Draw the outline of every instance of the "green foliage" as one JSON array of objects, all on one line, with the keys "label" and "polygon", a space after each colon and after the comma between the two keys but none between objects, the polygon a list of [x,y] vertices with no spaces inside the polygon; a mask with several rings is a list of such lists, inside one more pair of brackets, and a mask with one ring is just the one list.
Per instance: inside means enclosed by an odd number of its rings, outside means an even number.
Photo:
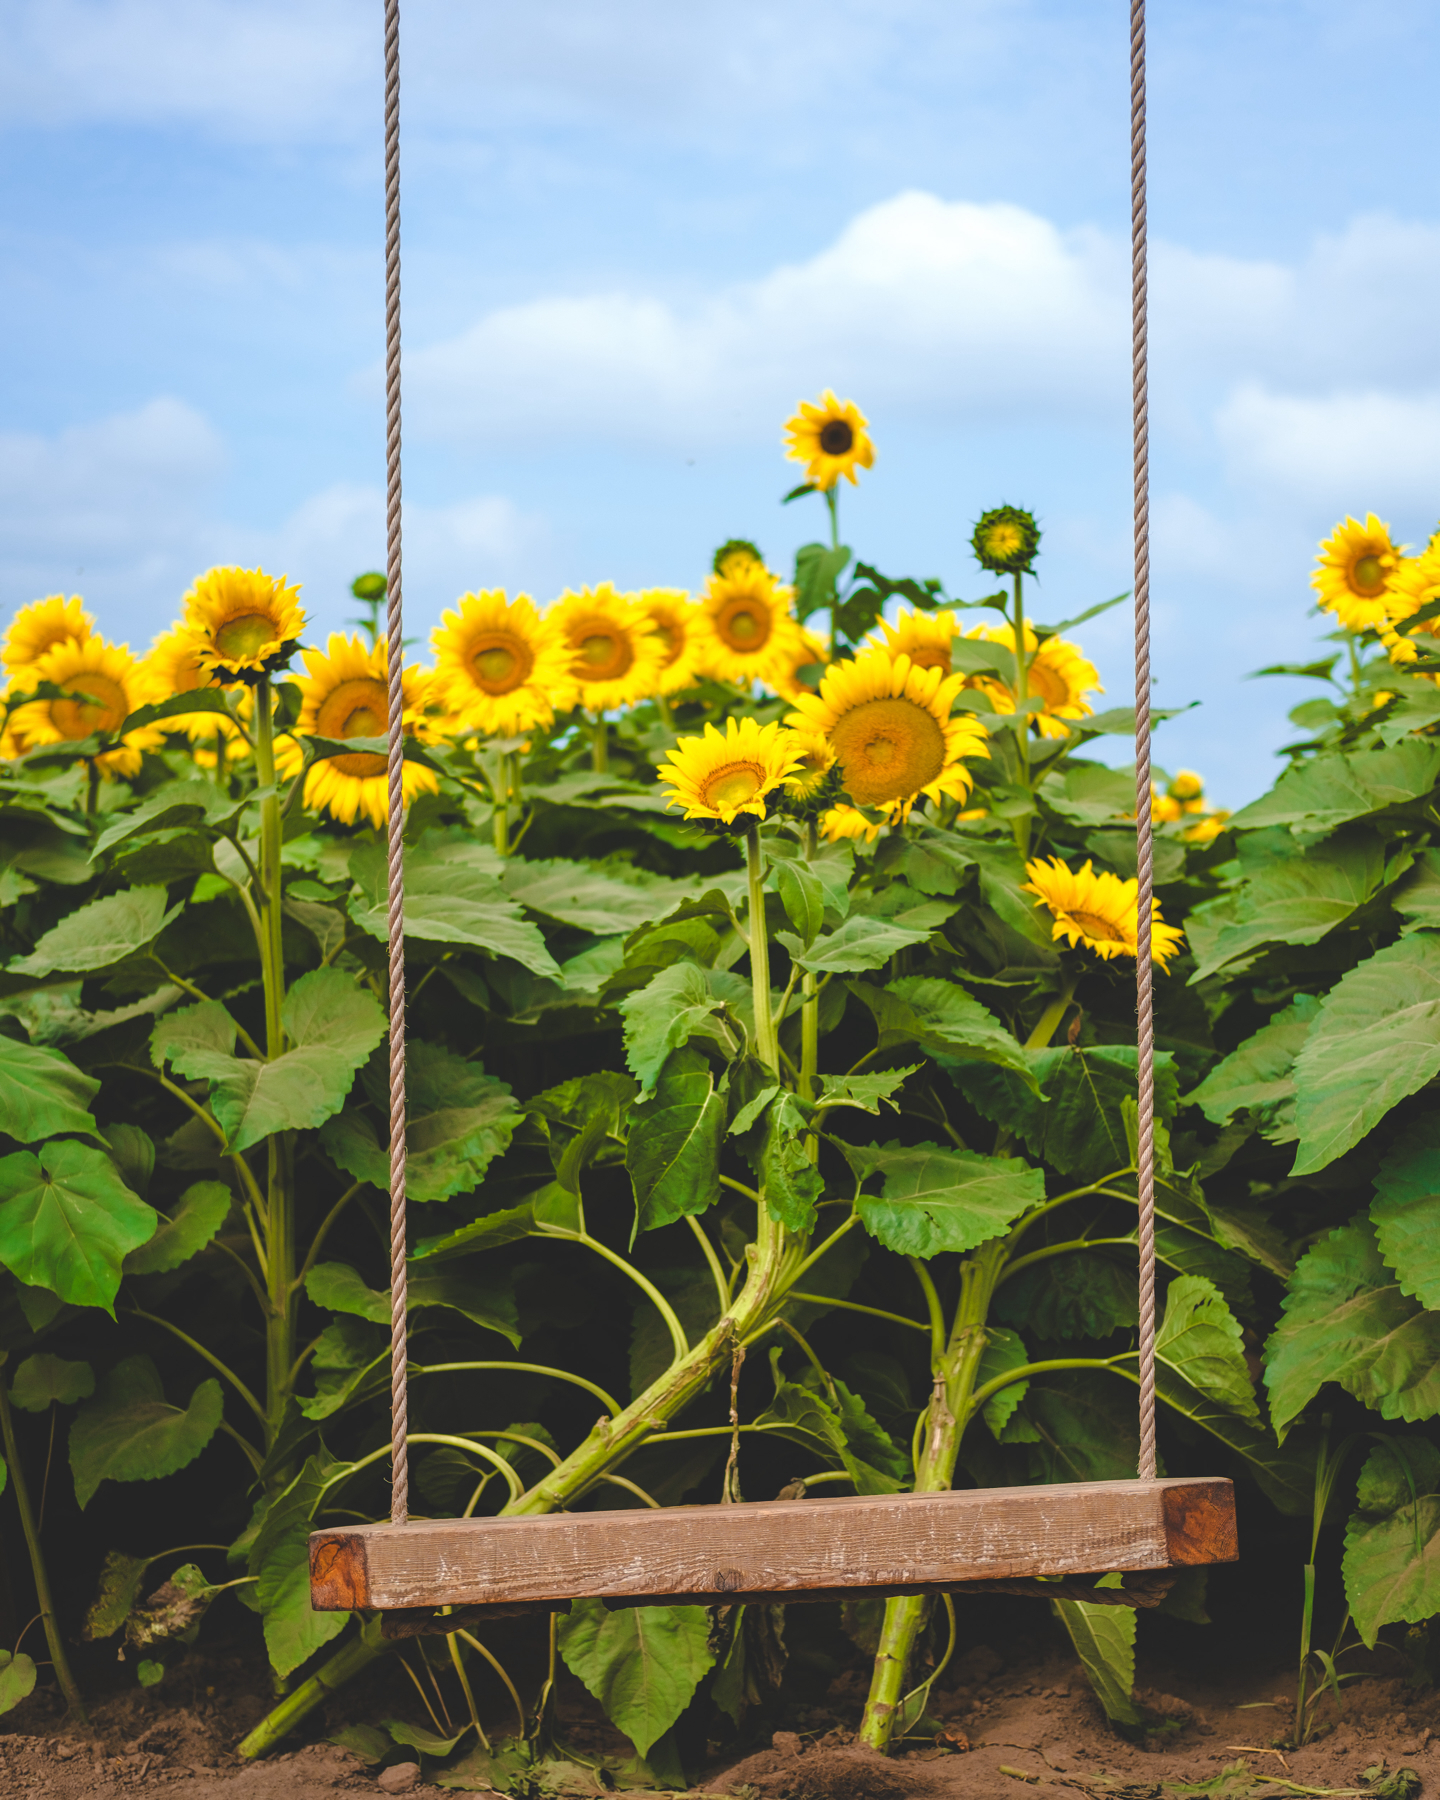
[{"label": "green foliage", "polygon": [[1000,1233],[1026,1209],[1044,1199],[1043,1176],[1019,1159],[1000,1157],[988,1158],[927,1143],[907,1147],[894,1140],[885,1145],[842,1147],[862,1185],[878,1177],[882,1183],[879,1196],[860,1191],[855,1206],[867,1230],[889,1248],[905,1255],[932,1256],[944,1251],[968,1251]]},{"label": "green foliage", "polygon": [[56,1138],[43,1145],[38,1153],[23,1149],[0,1159],[0,1261],[25,1283],[50,1288],[68,1303],[110,1310],[119,1287],[125,1255],[154,1236],[158,1214],[124,1185],[108,1155],[71,1139]]},{"label": "green foliage", "polygon": [[9,1711],[30,1695],[36,1685],[37,1673],[34,1661],[25,1653],[0,1650],[0,1714]]},{"label": "green foliage", "polygon": [[53,1404],[73,1405],[93,1394],[95,1387],[95,1374],[88,1363],[68,1361],[48,1353],[40,1353],[28,1357],[17,1366],[10,1387],[10,1397],[13,1404],[21,1409],[37,1413],[45,1411]]},{"label": "green foliage", "polygon": [[1051,1604],[1071,1639],[1092,1686],[1107,1716],[1119,1726],[1138,1727],[1143,1718],[1133,1698],[1136,1615],[1130,1608],[1075,1601],[1056,1601]]},{"label": "green foliage", "polygon": [[[1018,1136],[1035,1157],[1065,1173],[1091,1177],[1130,1168],[1132,1159],[1122,1108],[1125,1101],[1134,1099],[1138,1053],[1128,1045],[1087,1048],[1058,1048],[1030,1051],[1027,1059],[1039,1091],[1005,1069],[968,1062],[950,1065],[950,1073],[967,1098],[984,1116]],[[1155,1103],[1157,1116],[1164,1121],[1175,1114],[1178,1096],[1178,1079],[1174,1055],[1159,1051],[1155,1058]]]},{"label": "green foliage", "polygon": [[701,1214],[719,1199],[719,1158],[727,1127],[725,1098],[718,1089],[710,1065],[700,1052],[687,1044],[673,1051],[665,1062],[653,1091],[631,1111],[625,1163],[635,1188],[637,1232],[658,1228],[684,1216]]},{"label": "green foliage", "polygon": [[277,1675],[285,1677],[346,1628],[350,1616],[344,1612],[315,1612],[310,1605],[308,1541],[317,1509],[336,1471],[332,1458],[311,1455],[297,1476],[269,1504],[248,1556],[249,1573],[257,1578],[255,1595],[263,1614],[266,1647]]},{"label": "green foliage", "polygon": [[610,1718],[644,1756],[679,1717],[713,1662],[706,1611],[699,1607],[637,1607],[608,1611],[600,1600],[579,1600],[559,1622],[557,1642],[566,1664],[604,1708]]},{"label": "green foliage", "polygon": [[1440,1483],[1440,1452],[1422,1439],[1391,1439],[1379,1443],[1371,1452],[1360,1474],[1357,1493],[1358,1509],[1347,1525],[1343,1563],[1347,1599],[1364,1643],[1373,1649],[1381,1626],[1396,1621],[1419,1622],[1440,1612]]},{"label": "green foliage", "polygon": [[31,955],[10,964],[11,973],[44,976],[56,971],[87,971],[107,968],[143,950],[180,914],[180,907],[167,907],[167,890],[162,886],[144,886],[129,889],[79,907],[40,939]]},{"label": "green foliage", "polygon": [[212,1378],[201,1382],[184,1410],[166,1402],[158,1371],[149,1357],[141,1355],[123,1359],[102,1380],[93,1398],[80,1408],[70,1430],[69,1453],[78,1504],[86,1507],[103,1480],[156,1480],[188,1465],[201,1453],[219,1426],[223,1406],[219,1383]]},{"label": "green foliage", "polygon": [[160,1215],[160,1223],[153,1236],[126,1256],[123,1266],[124,1274],[164,1273],[182,1266],[214,1240],[231,1211],[232,1197],[230,1189],[219,1181],[201,1181],[192,1184],[182,1193],[172,1215]]},{"label": "green foliage", "polygon": [[65,1132],[95,1137],[95,1125],[88,1108],[100,1089],[100,1082],[84,1074],[60,1051],[24,1043],[0,1034],[0,1113],[7,1134],[23,1143],[33,1143]]}]

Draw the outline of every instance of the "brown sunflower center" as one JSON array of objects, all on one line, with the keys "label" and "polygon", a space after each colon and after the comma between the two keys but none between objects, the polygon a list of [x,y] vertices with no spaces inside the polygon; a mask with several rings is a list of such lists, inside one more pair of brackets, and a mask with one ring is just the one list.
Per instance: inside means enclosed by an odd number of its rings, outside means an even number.
[{"label": "brown sunflower center", "polygon": [[114,732],[131,710],[123,686],[112,678],[92,669],[65,678],[58,684],[70,693],[89,696],[87,700],[57,700],[51,704],[51,722],[66,740],[78,740],[96,732]]},{"label": "brown sunflower center", "polygon": [[492,632],[481,635],[471,647],[469,654],[470,672],[477,686],[490,695],[506,694],[522,684],[530,675],[534,662],[533,652],[524,639],[510,632]]},{"label": "brown sunflower center", "polygon": [[1367,598],[1377,597],[1385,589],[1385,573],[1381,558],[1374,553],[1361,556],[1353,563],[1351,571],[1351,585],[1357,594]]},{"label": "brown sunflower center", "polygon": [[1037,660],[1031,663],[1027,671],[1027,686],[1029,693],[1043,699],[1048,707],[1054,708],[1069,702],[1072,698],[1068,683],[1061,674],[1041,661]]},{"label": "brown sunflower center", "polygon": [[724,765],[705,778],[701,788],[704,805],[716,811],[739,807],[755,797],[764,783],[764,772],[757,764],[743,762]]},{"label": "brown sunflower center", "polygon": [[732,651],[748,653],[760,650],[771,636],[773,625],[770,609],[761,602],[749,595],[728,600],[721,608],[715,620],[715,630],[722,640]]},{"label": "brown sunflower center", "polygon": [[652,619],[651,627],[653,634],[659,638],[665,647],[665,656],[661,668],[668,668],[675,663],[683,650],[683,637],[678,628],[671,623],[657,619]]},{"label": "brown sunflower center", "polygon": [[908,651],[913,666],[925,670],[938,668],[949,674],[952,669],[952,660],[949,648],[936,645],[918,645]]},{"label": "brown sunflower center", "polygon": [[[388,699],[385,685],[377,678],[360,677],[342,682],[323,699],[316,713],[316,735],[340,739],[383,736],[388,725]],[[330,759],[335,772],[358,779],[371,779],[385,773],[386,759],[378,754],[358,753]]]},{"label": "brown sunflower center", "polygon": [[576,621],[570,628],[570,642],[576,657],[573,673],[582,682],[597,682],[621,679],[634,663],[634,648],[628,632],[605,616],[591,616]]},{"label": "brown sunflower center", "polygon": [[940,775],[944,766],[946,746],[943,729],[931,713],[910,699],[903,697],[880,697],[860,704],[843,714],[828,735],[843,769],[846,788],[858,806],[874,806],[913,796]]},{"label": "brown sunflower center", "polygon": [[275,641],[278,635],[276,623],[267,613],[247,613],[232,618],[219,628],[215,635],[216,648],[227,658],[241,660],[254,659],[266,644]]},{"label": "brown sunflower center", "polygon": [[848,421],[843,419],[829,419],[821,430],[819,440],[821,449],[828,455],[838,457],[848,454],[853,448],[855,440],[854,429]]},{"label": "brown sunflower center", "polygon": [[1078,909],[1068,909],[1069,916],[1091,940],[1124,944],[1128,942],[1125,933],[1112,921],[1098,914]]}]

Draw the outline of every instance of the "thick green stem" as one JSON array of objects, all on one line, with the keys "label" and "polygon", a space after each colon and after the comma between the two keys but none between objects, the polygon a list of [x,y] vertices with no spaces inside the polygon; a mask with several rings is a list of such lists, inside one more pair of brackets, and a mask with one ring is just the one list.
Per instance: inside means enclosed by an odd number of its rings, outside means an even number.
[{"label": "thick green stem", "polygon": [[772,1073],[778,1073],[779,1053],[772,1013],[762,856],[758,830],[752,830],[746,836],[748,887],[748,917],[751,975],[754,998],[756,1054]]},{"label": "thick green stem", "polygon": [[[1013,619],[1015,676],[1014,691],[1015,709],[1018,716],[1015,738],[1022,783],[1027,787],[1031,786],[1028,701],[1028,665],[1023,594],[1023,576],[1017,572],[1013,578]],[[1026,814],[1011,821],[1017,844],[1022,856],[1028,853],[1032,815]]]},{"label": "thick green stem", "polygon": [[[829,516],[831,543],[832,549],[838,549],[840,542],[838,519],[838,499],[839,477],[823,492]],[[839,645],[838,614],[838,596],[832,595],[830,618],[830,635],[828,661],[833,663],[838,659]]]},{"label": "thick green stem", "polygon": [[[801,1043],[801,1065],[798,1091],[801,1099],[812,1103],[817,1092],[819,1025],[819,1011],[818,1006],[819,976],[807,970],[802,976]],[[805,825],[805,847],[807,859],[812,861],[817,853],[818,835],[816,823],[812,820]],[[817,1136],[809,1141],[813,1160],[818,1160],[819,1141]]]},{"label": "thick green stem", "polygon": [[329,1696],[392,1647],[381,1635],[381,1621],[378,1614],[370,1618],[359,1633],[274,1708],[238,1746],[239,1753],[246,1758],[258,1757],[271,1749]]},{"label": "thick green stem", "polygon": [[494,803],[493,820],[494,846],[499,855],[507,856],[510,850],[509,837],[509,812],[512,781],[510,756],[502,753],[499,757],[500,774],[498,783],[493,792]]},{"label": "thick green stem", "polygon": [[602,711],[595,714],[593,724],[592,753],[592,766],[594,773],[608,773],[608,729],[605,715]]},{"label": "thick green stem", "polygon": [[1065,983],[1061,992],[1043,1012],[1026,1042],[1026,1049],[1047,1048],[1073,998],[1078,979],[1072,976]]},{"label": "thick green stem", "polygon": [[46,1566],[15,1437],[8,1392],[4,1379],[0,1374],[0,1436],[30,1561],[37,1600],[56,1678],[71,1716],[81,1725],[89,1724],[87,1712],[69,1665],[62,1636],[55,1615]]}]

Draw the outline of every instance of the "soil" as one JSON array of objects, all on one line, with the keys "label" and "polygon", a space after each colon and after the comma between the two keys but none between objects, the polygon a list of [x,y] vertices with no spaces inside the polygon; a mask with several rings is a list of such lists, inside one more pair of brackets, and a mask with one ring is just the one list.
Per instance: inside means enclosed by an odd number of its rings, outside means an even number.
[{"label": "soil", "polygon": [[[1188,1788],[1250,1800],[1317,1790],[1372,1791],[1379,1764],[1388,1778],[1407,1767],[1416,1779],[1392,1788],[1394,1800],[1440,1799],[1440,1689],[1408,1687],[1393,1655],[1346,1689],[1343,1718],[1326,1702],[1319,1741],[1295,1752],[1270,1748],[1289,1728],[1288,1669],[1266,1680],[1245,1669],[1196,1676],[1151,1658],[1136,1694],[1152,1726],[1138,1743],[1125,1741],[1106,1722],[1074,1658],[1052,1642],[971,1645],[932,1694],[931,1713],[942,1729],[927,1742],[884,1760],[853,1742],[864,1680],[858,1660],[790,1720],[795,1729],[750,1731],[725,1757],[712,1757],[689,1794],[757,1800],[967,1800],[1049,1795],[1054,1800],[1177,1800]],[[63,1722],[54,1690],[42,1689],[7,1717],[0,1738],[0,1795],[70,1800],[312,1800],[342,1792],[440,1797],[455,1791],[422,1779],[414,1750],[397,1748],[375,1765],[328,1739],[348,1723],[421,1713],[391,1665],[357,1683],[278,1753],[257,1764],[242,1764],[233,1747],[270,1704],[261,1670],[249,1657],[196,1650],[156,1691],[121,1685],[95,1705],[89,1732]],[[567,1680],[561,1695],[559,1727],[581,1754],[592,1753],[614,1737],[584,1690]],[[598,1793],[577,1767],[571,1785],[547,1792]]]}]

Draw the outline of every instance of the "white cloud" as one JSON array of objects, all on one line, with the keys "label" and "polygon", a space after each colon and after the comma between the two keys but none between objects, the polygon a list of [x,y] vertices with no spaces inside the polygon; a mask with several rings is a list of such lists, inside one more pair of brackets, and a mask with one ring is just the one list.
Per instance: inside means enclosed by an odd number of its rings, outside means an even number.
[{"label": "white cloud", "polygon": [[1383,513],[1409,506],[1432,512],[1440,509],[1440,392],[1397,394],[1374,390],[1317,396],[1277,392],[1258,383],[1244,383],[1231,394],[1216,414],[1216,433],[1232,485],[1242,487],[1249,484],[1338,513],[1373,507]]}]

